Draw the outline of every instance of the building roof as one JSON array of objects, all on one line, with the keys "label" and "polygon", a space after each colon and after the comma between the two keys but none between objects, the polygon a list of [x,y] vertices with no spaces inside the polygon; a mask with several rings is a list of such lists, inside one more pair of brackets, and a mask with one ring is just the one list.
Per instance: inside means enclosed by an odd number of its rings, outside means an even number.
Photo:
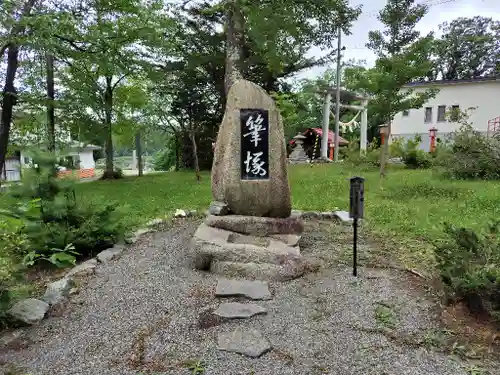
[{"label": "building roof", "polygon": [[[316,134],[320,137],[322,137],[323,133],[323,132],[322,128],[308,128],[304,133],[304,135],[310,131],[314,132]],[[328,135],[328,142],[330,143],[334,143],[335,134],[334,133],[332,130],[329,130]],[[339,137],[339,144],[342,145],[346,145],[350,143],[345,139],[340,136]]]},{"label": "building roof", "polygon": [[496,81],[500,83],[500,77],[494,76],[492,77],[481,77],[466,79],[439,80],[431,81],[423,81],[411,82],[403,86],[405,87],[425,86],[436,85],[441,85],[460,84],[479,83]]}]

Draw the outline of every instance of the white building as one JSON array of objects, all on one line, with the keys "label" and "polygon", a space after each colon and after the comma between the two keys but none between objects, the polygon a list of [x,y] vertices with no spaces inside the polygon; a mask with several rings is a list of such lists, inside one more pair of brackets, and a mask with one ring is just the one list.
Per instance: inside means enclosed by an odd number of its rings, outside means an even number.
[{"label": "white building", "polygon": [[445,113],[450,107],[465,110],[472,107],[476,108],[471,114],[469,121],[478,131],[485,132],[496,130],[500,130],[500,77],[486,77],[473,79],[409,83],[404,89],[412,89],[416,92],[421,92],[431,88],[439,88],[439,92],[434,98],[429,100],[422,108],[405,111],[396,115],[392,123],[392,139],[399,137],[407,139],[412,138],[418,133],[422,138],[421,149],[428,151],[430,144],[429,130],[433,127],[437,129],[437,139],[442,138],[461,127],[458,123],[446,121]]},{"label": "white building", "polygon": [[[89,178],[95,176],[95,163],[92,151],[102,149],[98,146],[85,144],[72,140],[69,132],[56,129],[56,143],[65,147],[57,152],[57,157],[67,165],[72,166],[72,169],[60,166],[60,176],[72,174],[79,178]],[[34,133],[26,134],[20,134],[13,128],[10,136],[12,141],[10,147],[13,147],[13,144],[17,144],[18,151],[13,153],[6,158],[5,164],[0,177],[0,181],[8,181],[12,182],[21,180],[22,174],[22,170],[31,166],[31,160],[29,156],[29,150],[35,148],[40,148],[40,138],[46,137],[43,133],[39,134]]]}]

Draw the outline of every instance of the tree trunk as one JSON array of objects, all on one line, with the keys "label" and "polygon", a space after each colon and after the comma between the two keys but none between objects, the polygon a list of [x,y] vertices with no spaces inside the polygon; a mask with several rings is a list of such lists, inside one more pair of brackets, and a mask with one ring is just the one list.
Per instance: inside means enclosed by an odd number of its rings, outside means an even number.
[{"label": "tree trunk", "polygon": [[192,143],[193,151],[193,161],[196,174],[196,177],[198,184],[201,180],[200,170],[199,166],[198,153],[196,141],[195,132],[193,128],[190,132],[190,138]]},{"label": "tree trunk", "polygon": [[141,135],[140,131],[137,131],[135,135],[135,142],[136,158],[137,162],[138,176],[143,176],[143,169],[142,154]]},{"label": "tree trunk", "polygon": [[[0,174],[1,176],[4,169],[5,161],[8,149],[9,138],[14,106],[16,105],[17,99],[17,93],[14,84],[18,66],[19,45],[10,43],[7,48],[7,63],[4,87],[2,91],[2,101],[0,121]],[[25,29],[25,24],[21,22],[12,29],[11,36],[13,39],[23,33]],[[36,1],[37,0],[28,0],[24,5],[22,15],[24,17],[29,15]],[[3,57],[3,52],[0,57]]]},{"label": "tree trunk", "polygon": [[243,78],[242,73],[241,65],[243,53],[244,39],[244,20],[239,6],[237,0],[233,0],[227,3],[226,16],[226,50],[225,73],[224,83],[226,96],[233,83],[237,80]]},{"label": "tree trunk", "polygon": [[54,102],[55,98],[54,77],[54,58],[52,54],[48,53],[46,55],[46,72],[47,94],[47,120],[48,150],[51,152],[55,152],[55,117]]},{"label": "tree trunk", "polygon": [[385,133],[387,133],[384,137],[384,143],[380,157],[380,177],[382,178],[386,176],[386,166],[389,156],[389,140],[391,133],[391,129],[392,121],[391,119],[388,123],[387,132]]},{"label": "tree trunk", "polygon": [[112,77],[106,77],[106,88],[104,96],[105,116],[105,146],[106,158],[105,169],[103,177],[105,179],[114,179],[114,161],[113,159],[114,155],[112,133],[112,121],[113,99],[113,92],[111,83],[112,81]]},{"label": "tree trunk", "polygon": [[180,143],[181,136],[179,133],[175,133],[175,171],[179,171],[180,170],[181,162],[181,146],[180,148],[181,141]]},{"label": "tree trunk", "polygon": [[11,45],[8,47],[7,60],[7,70],[5,80],[5,84],[2,93],[2,108],[0,122],[0,176],[4,168],[8,147],[10,130],[13,114],[13,109],[17,101],[17,93],[14,84],[16,74],[18,66],[18,58],[19,50],[17,45]]}]

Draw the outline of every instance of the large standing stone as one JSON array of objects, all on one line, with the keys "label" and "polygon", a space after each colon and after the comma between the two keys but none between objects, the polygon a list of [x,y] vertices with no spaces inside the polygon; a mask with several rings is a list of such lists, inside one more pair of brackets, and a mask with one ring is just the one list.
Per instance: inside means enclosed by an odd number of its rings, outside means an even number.
[{"label": "large standing stone", "polygon": [[269,342],[264,338],[260,332],[254,329],[246,330],[239,328],[232,332],[223,332],[218,334],[218,346],[219,350],[233,352],[245,355],[250,357],[257,358],[272,349]]},{"label": "large standing stone", "polygon": [[268,300],[272,298],[268,287],[268,283],[264,281],[233,280],[227,279],[221,279],[217,283],[215,295],[220,297],[224,297],[239,296],[246,297],[255,300]]},{"label": "large standing stone", "polygon": [[[281,116],[272,98],[260,86],[245,80],[238,80],[232,86],[228,94],[225,114],[218,134],[212,170],[212,193],[214,201],[227,203],[231,212],[240,215],[276,217],[288,217],[291,212],[291,202],[287,171],[287,159],[283,126]],[[248,109],[259,111],[260,115],[255,111],[251,114]],[[256,143],[248,143],[249,139],[254,139]],[[255,150],[249,148],[255,144]],[[268,123],[264,120],[267,115]],[[259,121],[264,118],[263,122]]]}]

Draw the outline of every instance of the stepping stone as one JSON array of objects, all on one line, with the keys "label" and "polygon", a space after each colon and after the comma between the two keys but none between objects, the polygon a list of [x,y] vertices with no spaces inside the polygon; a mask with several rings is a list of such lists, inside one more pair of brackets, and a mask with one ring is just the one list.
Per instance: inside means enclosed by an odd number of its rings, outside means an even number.
[{"label": "stepping stone", "polygon": [[241,319],[253,317],[254,315],[265,314],[267,313],[267,309],[258,305],[251,303],[247,304],[231,302],[221,304],[214,312],[214,314],[224,318],[233,319]]},{"label": "stepping stone", "polygon": [[233,280],[225,279],[220,279],[217,284],[215,295],[221,297],[226,297],[239,296],[249,298],[253,300],[268,300],[272,298],[271,294],[268,287],[268,283],[264,281]]},{"label": "stepping stone", "polygon": [[342,223],[347,224],[348,224],[352,223],[353,219],[349,217],[349,212],[345,211],[334,211],[333,213],[334,217],[341,221]]},{"label": "stepping stone", "polygon": [[259,331],[253,329],[247,330],[243,330],[242,328],[238,328],[232,332],[224,332],[218,334],[218,349],[224,351],[233,352],[255,358],[259,357],[270,350],[271,350],[271,346],[267,339],[265,339]]}]

